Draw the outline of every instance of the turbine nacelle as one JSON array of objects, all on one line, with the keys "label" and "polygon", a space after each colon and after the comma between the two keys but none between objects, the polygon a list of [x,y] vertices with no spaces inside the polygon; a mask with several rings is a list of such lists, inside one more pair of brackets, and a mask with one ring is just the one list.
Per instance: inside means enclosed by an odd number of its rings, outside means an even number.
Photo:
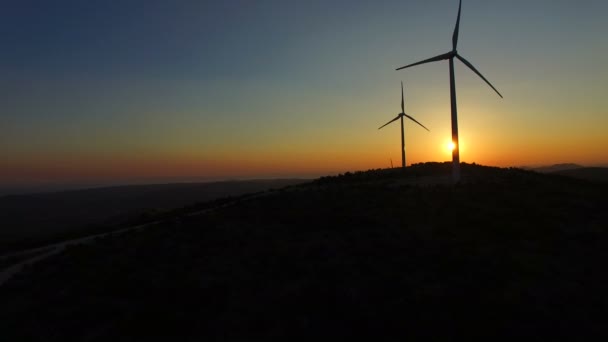
[{"label": "turbine nacelle", "polygon": [[426,130],[430,132],[431,131],[411,116],[405,113],[398,113],[396,117],[382,126],[377,129],[380,129],[401,118],[405,117],[411,120]]},{"label": "turbine nacelle", "polygon": [[398,68],[395,70],[400,70],[411,67],[423,64],[445,60],[452,59],[456,57],[458,59],[476,74],[483,80],[502,98],[504,97],[501,94],[482,74],[468,61],[463,57],[457,53],[457,50],[452,50],[452,51],[427,59]]},{"label": "turbine nacelle", "polygon": [[402,156],[402,167],[405,168],[405,150],[404,129],[403,118],[405,117],[411,120],[425,129],[429,131],[426,127],[416,120],[411,116],[405,113],[404,106],[404,97],[403,82],[401,82],[402,97],[401,100],[401,106],[402,112],[398,113],[396,117],[377,129],[381,129],[386,126],[400,119],[401,119],[401,144],[402,152],[401,150]]},{"label": "turbine nacelle", "polygon": [[[462,0],[460,0],[459,5],[457,19],[452,38],[452,50],[449,52],[395,69],[400,70],[414,66],[448,59],[450,61],[449,65],[450,73],[450,92],[451,108],[452,130],[452,140],[456,147],[452,150],[453,170],[452,168],[454,182],[458,182],[460,179],[460,172],[458,138],[457,107],[456,100],[456,90],[454,72],[454,66],[453,59],[456,58],[464,64],[476,74],[502,98],[502,96],[494,86],[469,62],[465,58],[458,54],[457,47],[458,42]],[[412,120],[414,119],[408,116]]]}]

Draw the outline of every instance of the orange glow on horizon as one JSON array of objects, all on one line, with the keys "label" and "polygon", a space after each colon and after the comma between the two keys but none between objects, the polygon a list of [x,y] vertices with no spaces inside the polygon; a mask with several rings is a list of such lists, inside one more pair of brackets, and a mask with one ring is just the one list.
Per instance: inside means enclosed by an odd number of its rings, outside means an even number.
[{"label": "orange glow on horizon", "polygon": [[[352,136],[327,134],[319,134],[313,141],[300,137],[290,140],[280,135],[280,140],[290,142],[282,144],[271,141],[239,147],[219,144],[210,147],[178,144],[160,150],[154,146],[126,146],[123,150],[105,149],[76,151],[69,154],[61,152],[40,154],[28,153],[8,155],[0,164],[0,182],[5,184],[50,181],[64,182],[105,180],[122,182],[190,179],[199,178],[203,179],[316,177],[346,172],[390,167],[390,159],[395,166],[400,164],[399,128],[395,125],[395,129],[373,135],[366,140],[358,138],[356,127]],[[587,134],[584,139],[566,140],[558,136],[517,136],[513,138],[499,131],[494,134],[477,134],[485,131],[465,122],[460,139],[460,157],[462,162],[501,167],[518,166],[538,166],[570,162],[588,166],[598,165],[606,162],[604,146],[608,143],[606,136],[599,134]],[[451,160],[452,142],[446,138],[449,121],[429,135],[425,131],[409,130],[406,136],[406,165],[435,161],[440,162]]]}]

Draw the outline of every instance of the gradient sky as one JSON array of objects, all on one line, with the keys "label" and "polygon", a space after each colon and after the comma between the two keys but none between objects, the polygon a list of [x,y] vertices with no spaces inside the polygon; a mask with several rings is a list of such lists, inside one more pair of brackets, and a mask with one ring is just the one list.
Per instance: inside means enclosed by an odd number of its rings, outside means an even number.
[{"label": "gradient sky", "polygon": [[[406,123],[406,150],[408,163],[449,160],[450,123],[448,61],[438,62],[396,72],[395,68],[449,51],[459,1],[455,0],[347,1],[65,1],[4,0],[0,12],[0,184],[23,184],[39,182],[122,182],[203,178],[314,176],[344,171],[386,167],[400,162],[399,124],[376,130],[400,111],[400,80],[406,86],[406,111],[431,129],[430,134],[410,122]],[[537,165],[571,162],[587,165],[608,165],[608,19],[608,0],[463,0],[459,52],[470,61],[505,95],[503,100],[460,62],[455,62],[462,161],[501,166]]]}]

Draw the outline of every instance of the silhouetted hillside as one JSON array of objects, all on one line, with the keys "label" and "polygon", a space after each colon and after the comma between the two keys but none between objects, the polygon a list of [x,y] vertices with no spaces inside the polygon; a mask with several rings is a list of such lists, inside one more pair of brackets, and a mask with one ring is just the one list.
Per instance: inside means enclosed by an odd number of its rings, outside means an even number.
[{"label": "silhouetted hillside", "polygon": [[566,176],[593,181],[608,182],[608,168],[596,167],[586,167],[582,168],[558,171],[552,173]]},{"label": "silhouetted hillside", "polygon": [[210,183],[185,183],[123,186],[59,192],[22,195],[0,196],[0,252],[14,246],[32,246],[56,237],[76,237],[89,232],[110,229],[120,224],[136,220],[144,215],[155,215],[169,210],[198,202],[209,201],[220,197],[235,196],[304,182],[304,180],[292,179],[229,181]]},{"label": "silhouetted hillside", "polygon": [[176,339],[182,341],[219,340],[326,339],[405,340],[409,338],[438,337],[450,340],[460,337],[494,338],[551,337],[584,339],[588,336],[606,336],[605,322],[608,312],[608,272],[605,266],[608,256],[608,185],[517,169],[505,169],[463,164],[463,182],[457,185],[443,184],[450,173],[450,163],[417,164],[408,169],[373,170],[322,178],[198,216],[177,217],[140,232],[99,240],[93,245],[73,247],[22,272],[0,288],[0,331],[7,340],[57,341],[74,340],[100,341]]},{"label": "silhouetted hillside", "polygon": [[565,163],[561,164],[555,164],[550,166],[546,166],[534,168],[531,169],[534,171],[544,173],[549,173],[567,170],[571,170],[576,169],[584,167],[582,166],[577,164],[569,163]]}]

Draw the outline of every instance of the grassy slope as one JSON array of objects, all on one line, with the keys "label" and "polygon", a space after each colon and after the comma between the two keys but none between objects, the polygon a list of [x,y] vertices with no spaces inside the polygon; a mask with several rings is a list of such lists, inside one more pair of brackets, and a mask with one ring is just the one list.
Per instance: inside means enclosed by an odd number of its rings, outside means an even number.
[{"label": "grassy slope", "polygon": [[176,219],[143,232],[99,241],[95,245],[75,247],[26,271],[0,289],[0,328],[8,337],[64,339],[71,337],[100,341],[119,337],[125,340],[177,335],[183,340],[204,338],[236,340],[293,336],[304,337],[395,337],[470,334],[528,335],[533,334],[582,336],[592,333],[605,334],[603,325],[608,305],[606,261],[608,257],[608,207],[605,185],[531,172],[463,165],[467,183],[456,186],[437,185],[411,186],[422,179],[450,173],[448,164],[433,164],[413,166],[405,175],[392,171],[361,173],[321,179],[311,185],[300,186],[199,217]]}]

